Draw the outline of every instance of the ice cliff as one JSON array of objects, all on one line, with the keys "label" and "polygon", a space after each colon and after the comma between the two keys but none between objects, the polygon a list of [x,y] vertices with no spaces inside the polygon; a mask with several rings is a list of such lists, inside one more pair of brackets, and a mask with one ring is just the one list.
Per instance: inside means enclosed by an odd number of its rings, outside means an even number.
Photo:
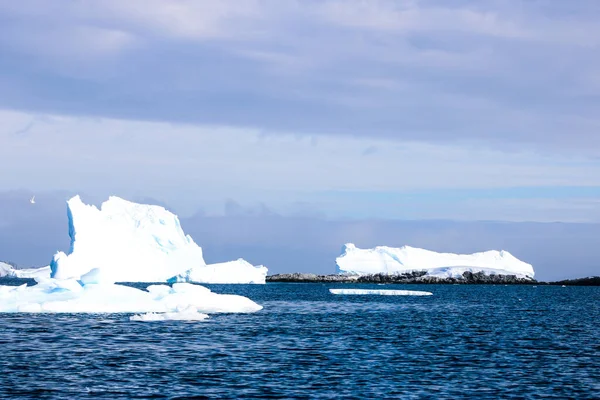
[{"label": "ice cliff", "polygon": [[227,263],[208,265],[204,262],[202,250],[191,237],[183,232],[178,217],[161,206],[138,204],[112,196],[98,208],[83,203],[78,195],[67,201],[67,210],[71,243],[68,254],[59,251],[54,257],[50,265],[52,279],[79,279],[87,274],[88,278],[108,282],[144,282],[191,281],[202,283],[264,283],[267,271],[263,266],[255,267],[241,259]]},{"label": "ice cliff", "polygon": [[406,246],[396,248],[381,246],[369,249],[358,249],[352,242],[343,246],[341,255],[336,258],[337,273],[355,275],[386,274],[402,274],[421,271],[425,271],[427,275],[442,278],[461,278],[465,272],[480,273],[491,275],[514,275],[519,278],[534,278],[533,266],[518,259],[506,251],[488,251],[465,255],[449,253],[439,253],[423,249]]}]

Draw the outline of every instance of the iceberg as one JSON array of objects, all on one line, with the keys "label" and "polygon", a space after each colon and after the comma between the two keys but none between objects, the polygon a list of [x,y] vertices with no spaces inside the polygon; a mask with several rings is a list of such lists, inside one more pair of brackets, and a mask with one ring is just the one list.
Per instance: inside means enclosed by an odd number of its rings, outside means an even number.
[{"label": "iceberg", "polygon": [[253,266],[242,258],[235,261],[205,265],[207,266],[195,267],[171,279],[170,282],[192,282],[217,284],[230,283],[249,283],[264,284],[268,270],[265,266]]},{"label": "iceberg", "polygon": [[14,268],[9,264],[2,262],[0,262],[0,278],[3,277],[13,277],[14,275]]},{"label": "iceberg", "polygon": [[[130,318],[135,321],[181,320],[198,321],[208,318],[207,313],[244,313],[260,311],[262,307],[246,297],[236,295],[216,294],[207,288],[187,282],[195,280],[214,283],[265,283],[267,267],[255,267],[241,259],[227,263],[205,265],[201,248],[189,236],[184,234],[177,217],[162,207],[138,204],[114,197],[103,203],[100,209],[83,203],[78,195],[67,201],[71,245],[68,254],[58,251],[49,266],[36,269],[17,270],[5,263],[0,263],[0,276],[35,279],[38,285],[0,286],[0,312],[47,313],[140,313]],[[116,284],[115,282],[167,282],[180,281],[171,285],[150,285],[144,290]]]},{"label": "iceberg", "polygon": [[533,266],[518,259],[506,251],[488,251],[465,255],[449,253],[439,253],[423,249],[406,246],[396,248],[381,246],[369,249],[358,249],[352,242],[343,246],[341,255],[336,258],[337,271],[341,274],[356,275],[360,276],[377,274],[398,275],[416,272],[424,272],[428,276],[443,278],[462,278],[465,272],[476,273],[483,273],[489,275],[513,275],[519,278],[534,278]]},{"label": "iceberg", "polygon": [[206,265],[201,247],[197,245],[191,237],[183,232],[178,217],[161,206],[139,204],[112,196],[98,208],[83,203],[78,195],[67,201],[67,210],[71,243],[68,254],[61,252],[55,254],[50,265],[50,277],[57,279],[78,279],[92,272],[96,278],[101,277],[103,282],[168,282],[227,283],[265,283],[267,268],[263,266],[255,267],[241,259],[227,263]]},{"label": "iceberg", "polygon": [[381,295],[404,296],[429,296],[434,293],[423,291],[399,290],[387,290],[365,289],[329,289],[330,293],[338,295]]},{"label": "iceberg", "polygon": [[[49,278],[40,280],[36,286],[0,286],[0,312],[45,313],[160,313],[154,319],[200,319],[202,313],[247,313],[259,311],[262,307],[246,297],[235,295],[217,294],[202,286],[188,283],[176,283],[171,287],[167,285],[149,285],[146,290],[115,284],[83,283],[75,279],[56,279]],[[141,318],[153,318],[147,316]]]},{"label": "iceberg", "polygon": [[39,268],[17,269],[13,271],[13,276],[17,278],[30,278],[34,279],[38,278],[46,278],[50,276],[51,270],[50,266],[47,266]]},{"label": "iceberg", "polygon": [[2,262],[0,262],[0,278],[4,277],[15,278],[45,278],[50,277],[51,270],[49,266],[39,268],[17,269],[10,265]]}]

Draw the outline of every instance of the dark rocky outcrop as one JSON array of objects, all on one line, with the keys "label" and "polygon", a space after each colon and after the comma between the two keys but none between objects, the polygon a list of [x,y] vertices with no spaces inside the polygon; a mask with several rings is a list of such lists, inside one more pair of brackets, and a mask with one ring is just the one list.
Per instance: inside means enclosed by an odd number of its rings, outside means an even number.
[{"label": "dark rocky outcrop", "polygon": [[266,277],[266,282],[279,282],[302,283],[353,283],[357,282],[358,276],[338,275],[319,275],[307,273],[290,273],[288,274],[281,274],[271,275]]},{"label": "dark rocky outcrop", "polygon": [[579,279],[564,280],[546,283],[544,284],[553,285],[576,286],[600,286],[600,276],[593,276],[595,277],[577,278]]},{"label": "dark rocky outcrop", "polygon": [[490,275],[480,272],[478,273],[466,272],[459,278],[441,278],[427,275],[427,271],[416,271],[414,272],[399,274],[376,274],[359,276],[338,274],[328,275],[305,274],[301,273],[280,274],[267,276],[266,281],[271,282],[315,283],[380,283],[413,284],[417,283],[426,284],[527,284],[536,283],[535,280],[528,278],[519,278],[514,275]]}]

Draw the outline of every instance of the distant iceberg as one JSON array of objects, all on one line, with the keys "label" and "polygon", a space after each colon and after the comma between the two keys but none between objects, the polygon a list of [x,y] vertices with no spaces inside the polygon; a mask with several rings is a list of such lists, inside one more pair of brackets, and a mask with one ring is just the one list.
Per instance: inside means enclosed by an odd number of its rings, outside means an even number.
[{"label": "distant iceberg", "polygon": [[206,266],[201,247],[196,244],[191,237],[183,232],[178,217],[160,206],[139,204],[131,202],[112,196],[98,208],[83,203],[78,195],[67,201],[67,209],[71,242],[68,254],[61,252],[56,253],[50,264],[50,277],[58,279],[79,279],[94,271],[92,275],[104,282],[165,282],[169,281],[207,283],[265,283],[267,268],[263,266],[255,267],[243,260]]},{"label": "distant iceberg", "polygon": [[19,269],[15,268],[11,265],[0,261],[0,278],[4,277],[13,278],[32,278],[34,279],[38,277],[43,278],[49,278],[51,271],[50,266],[38,268]]},{"label": "distant iceberg", "polygon": [[169,280],[172,282],[194,282],[220,284],[243,283],[249,283],[264,284],[268,270],[265,266],[253,266],[241,258],[237,260],[222,263],[210,264],[205,266],[195,267],[190,269],[184,273],[179,275]]},{"label": "distant iceberg", "polygon": [[0,278],[3,277],[13,277],[15,269],[9,264],[2,262],[0,262]]},{"label": "distant iceberg", "polygon": [[352,242],[343,246],[342,253],[336,260],[337,269],[339,274],[360,275],[384,274],[395,275],[416,272],[425,272],[427,276],[442,278],[461,278],[465,272],[476,273],[483,273],[489,275],[513,275],[519,278],[534,278],[533,266],[520,260],[505,251],[489,251],[465,255],[449,253],[442,253],[406,246],[395,248],[382,246],[369,249],[359,249]]}]

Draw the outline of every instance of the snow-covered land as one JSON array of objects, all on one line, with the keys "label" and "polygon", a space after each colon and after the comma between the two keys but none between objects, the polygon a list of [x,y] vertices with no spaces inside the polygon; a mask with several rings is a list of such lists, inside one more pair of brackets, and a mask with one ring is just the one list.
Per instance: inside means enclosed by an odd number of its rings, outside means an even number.
[{"label": "snow-covered land", "polygon": [[442,253],[406,246],[399,248],[394,248],[382,246],[369,249],[359,249],[354,244],[348,243],[342,248],[342,253],[336,260],[338,273],[355,275],[388,274],[402,274],[423,271],[429,276],[441,278],[461,278],[465,272],[477,273],[481,272],[488,275],[514,275],[519,278],[534,278],[533,266],[520,260],[505,251],[489,251],[465,255],[449,253]]},{"label": "snow-covered land", "polygon": [[166,285],[150,285],[146,291],[111,283],[83,283],[75,279],[40,279],[36,286],[0,286],[0,312],[59,313],[161,313],[153,317],[157,319],[201,319],[200,313],[243,313],[259,311],[263,307],[245,297],[234,295],[217,294],[202,286],[186,283],[177,283],[170,287]]},{"label": "snow-covered land", "polygon": [[433,294],[431,292],[421,291],[399,290],[388,290],[366,289],[329,289],[330,293],[338,295],[378,295],[401,296],[429,296]]},{"label": "snow-covered land", "polygon": [[96,276],[110,282],[154,282],[183,281],[203,283],[265,283],[267,268],[261,266],[255,267],[243,260],[239,260],[228,263],[208,265],[204,261],[201,247],[196,244],[191,237],[183,232],[178,217],[160,206],[133,203],[114,196],[102,204],[100,209],[83,203],[78,195],[67,201],[67,210],[71,243],[69,253],[59,252],[55,255],[50,265],[51,277],[60,279],[79,278],[93,271]]}]

